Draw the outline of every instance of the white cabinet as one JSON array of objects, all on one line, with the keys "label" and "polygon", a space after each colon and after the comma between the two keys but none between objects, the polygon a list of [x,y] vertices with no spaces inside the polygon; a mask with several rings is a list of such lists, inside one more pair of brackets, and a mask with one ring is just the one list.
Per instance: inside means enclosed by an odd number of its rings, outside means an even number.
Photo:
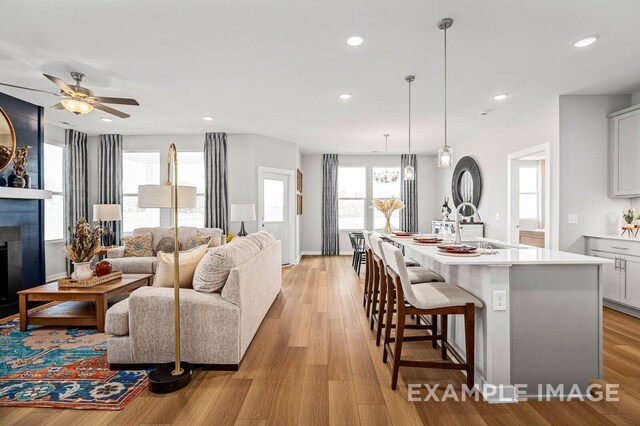
[{"label": "white cabinet", "polygon": [[608,115],[609,121],[609,191],[611,197],[636,197],[640,195],[640,104],[633,107]]},{"label": "white cabinet", "polygon": [[599,238],[590,238],[586,237],[586,254],[598,257],[614,260],[614,265],[603,265],[603,297],[608,300],[640,310],[640,240],[627,240]]}]

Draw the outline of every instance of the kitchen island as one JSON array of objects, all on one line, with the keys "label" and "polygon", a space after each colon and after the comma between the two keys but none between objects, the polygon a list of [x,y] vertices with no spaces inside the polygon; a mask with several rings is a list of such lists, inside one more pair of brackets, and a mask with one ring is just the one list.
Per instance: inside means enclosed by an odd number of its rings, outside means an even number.
[{"label": "kitchen island", "polygon": [[[488,402],[515,402],[519,397],[538,398],[550,386],[557,390],[561,384],[566,395],[577,385],[582,393],[586,393],[590,380],[602,378],[602,268],[610,260],[545,249],[511,245],[503,242],[480,238],[468,243],[481,247],[491,244],[495,249],[495,254],[483,254],[478,257],[453,257],[440,254],[435,246],[414,245],[411,238],[391,237],[392,241],[404,247],[406,255],[443,276],[447,282],[458,285],[482,300],[485,307],[476,311],[476,382]],[[462,319],[453,317],[450,321],[448,340],[464,354],[464,325]]]}]

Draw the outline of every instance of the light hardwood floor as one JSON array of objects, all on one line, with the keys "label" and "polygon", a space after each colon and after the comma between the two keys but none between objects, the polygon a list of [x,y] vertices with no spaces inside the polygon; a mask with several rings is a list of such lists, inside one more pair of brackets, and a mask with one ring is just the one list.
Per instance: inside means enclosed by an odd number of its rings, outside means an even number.
[{"label": "light hardwood floor", "polygon": [[[145,391],[121,411],[83,411],[35,408],[0,408],[0,424],[40,425],[167,424],[192,425],[285,425],[290,424],[317,425],[510,424],[640,424],[640,320],[609,310],[605,311],[604,330],[605,380],[621,385],[621,402],[523,402],[515,404],[491,405],[484,402],[408,402],[406,383],[452,383],[458,386],[465,381],[462,372],[402,368],[398,391],[390,390],[390,365],[381,363],[381,349],[376,346],[362,307],[363,280],[354,273],[348,257],[305,257],[300,265],[284,269],[284,288],[269,312],[252,343],[238,372],[197,371],[191,384],[180,392],[162,396]],[[405,355],[437,358],[439,354],[424,342],[407,343]]]}]

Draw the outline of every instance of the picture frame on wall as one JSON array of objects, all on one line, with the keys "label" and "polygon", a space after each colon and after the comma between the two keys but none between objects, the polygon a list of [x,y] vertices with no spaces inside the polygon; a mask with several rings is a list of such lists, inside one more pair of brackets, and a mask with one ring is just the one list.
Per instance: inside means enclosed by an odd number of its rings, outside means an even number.
[{"label": "picture frame on wall", "polygon": [[303,200],[302,195],[298,194],[297,197],[297,215],[302,215],[302,206]]},{"label": "picture frame on wall", "polygon": [[302,184],[303,178],[303,176],[300,170],[298,168],[297,170],[297,192],[302,193],[302,188],[303,182]]}]

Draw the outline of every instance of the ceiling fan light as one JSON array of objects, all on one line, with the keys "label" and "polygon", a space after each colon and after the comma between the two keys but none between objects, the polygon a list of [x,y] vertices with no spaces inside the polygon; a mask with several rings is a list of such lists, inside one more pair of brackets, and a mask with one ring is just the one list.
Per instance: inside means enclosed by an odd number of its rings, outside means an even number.
[{"label": "ceiling fan light", "polygon": [[88,113],[92,111],[94,107],[90,104],[81,100],[71,98],[61,99],[61,103],[65,109],[76,114],[84,114]]},{"label": "ceiling fan light", "polygon": [[407,181],[413,181],[415,178],[415,171],[413,166],[411,165],[407,165],[404,169],[404,180]]},{"label": "ceiling fan light", "polygon": [[452,167],[453,159],[453,152],[451,147],[447,146],[444,146],[438,150],[438,168],[448,168]]}]

